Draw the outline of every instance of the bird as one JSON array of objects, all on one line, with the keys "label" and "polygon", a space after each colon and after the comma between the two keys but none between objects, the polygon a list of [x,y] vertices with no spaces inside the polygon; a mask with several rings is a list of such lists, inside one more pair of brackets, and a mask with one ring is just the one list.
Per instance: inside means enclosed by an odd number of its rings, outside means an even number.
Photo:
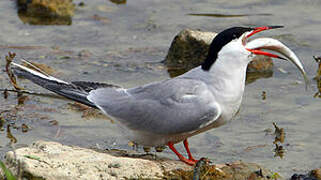
[{"label": "bird", "polygon": [[[152,147],[167,146],[176,154],[180,161],[192,166],[198,162],[192,155],[187,139],[193,136],[225,124],[233,119],[239,110],[244,92],[247,64],[255,57],[261,55],[283,60],[291,61],[301,72],[307,82],[307,77],[302,64],[296,55],[287,47],[278,40],[270,38],[258,38],[250,41],[250,37],[262,31],[280,28],[284,26],[261,26],[259,27],[232,27],[224,30],[215,36],[210,46],[207,57],[202,64],[179,76],[126,89],[120,86],[106,83],[83,81],[77,81],[67,82],[49,75],[36,67],[30,68],[33,64],[25,60],[25,64],[12,62],[11,67],[15,74],[30,80],[40,86],[67,98],[101,110],[107,116],[118,123],[126,129],[125,136],[131,141],[145,147]],[[174,145],[182,141],[188,156],[186,157],[177,151]]]}]

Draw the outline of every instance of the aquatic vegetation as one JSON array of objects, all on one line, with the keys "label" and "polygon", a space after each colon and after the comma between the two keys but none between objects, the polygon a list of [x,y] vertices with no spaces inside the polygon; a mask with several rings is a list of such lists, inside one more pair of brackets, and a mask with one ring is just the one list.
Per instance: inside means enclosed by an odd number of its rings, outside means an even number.
[{"label": "aquatic vegetation", "polygon": [[0,163],[0,167],[4,173],[7,180],[17,180],[17,179],[13,174],[5,165],[1,160]]},{"label": "aquatic vegetation", "polygon": [[284,128],[279,128],[275,122],[273,122],[273,124],[275,128],[275,133],[274,131],[275,138],[274,142],[272,143],[276,145],[275,146],[274,153],[275,151],[274,157],[280,157],[282,159],[284,156],[286,151],[285,150],[282,145],[279,145],[278,142],[282,144],[283,142],[284,144],[285,137],[285,133]]},{"label": "aquatic vegetation", "polygon": [[318,68],[316,74],[317,75],[313,78],[315,79],[317,84],[318,90],[314,95],[313,97],[316,98],[316,97],[321,98],[321,56],[313,56],[313,57],[318,64]]},{"label": "aquatic vegetation", "polygon": [[211,165],[206,157],[201,159],[192,170],[187,170],[177,169],[169,172],[165,172],[165,179],[174,179],[191,180],[189,179],[198,180],[204,180],[213,179],[217,180],[236,179],[243,179],[254,180],[259,179],[263,180],[274,179],[284,179],[280,176],[277,176],[278,174],[265,169],[255,164],[251,163],[245,163],[240,161],[229,164],[221,165]]},{"label": "aquatic vegetation", "polygon": [[15,76],[10,67],[11,62],[13,61],[16,55],[16,54],[12,52],[8,52],[8,55],[5,56],[6,62],[6,72],[9,78],[11,83],[17,91],[18,90],[23,90],[23,88],[21,88],[21,87],[17,85],[17,81]]},{"label": "aquatic vegetation", "polygon": [[262,95],[260,96],[262,96],[262,100],[266,100],[266,91],[262,91]]},{"label": "aquatic vegetation", "polygon": [[8,123],[7,128],[7,138],[11,139],[10,140],[10,143],[13,144],[15,144],[17,141],[17,139],[13,136],[11,132],[10,126]]},{"label": "aquatic vegetation", "polygon": [[161,152],[167,147],[165,146],[157,146],[156,148],[155,146],[155,151],[157,152]]},{"label": "aquatic vegetation", "polygon": [[285,133],[284,128],[279,128],[275,122],[273,122],[273,124],[275,128],[275,133],[274,131],[275,137],[275,139],[273,143],[276,144],[277,142],[284,143],[285,135]]},{"label": "aquatic vegetation", "polygon": [[316,74],[315,79],[320,79],[321,77],[321,56],[313,56],[313,57],[318,64],[318,68]]}]

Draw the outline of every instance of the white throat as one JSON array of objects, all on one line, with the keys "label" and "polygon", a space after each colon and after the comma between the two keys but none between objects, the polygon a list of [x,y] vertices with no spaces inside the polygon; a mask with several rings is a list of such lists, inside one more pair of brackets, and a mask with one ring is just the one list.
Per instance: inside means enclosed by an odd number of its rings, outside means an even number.
[{"label": "white throat", "polygon": [[241,100],[244,90],[246,74],[246,69],[248,64],[252,58],[250,57],[251,53],[247,51],[239,40],[236,40],[231,42],[222,48],[218,55],[216,62],[212,66],[209,72],[211,81],[210,83],[213,87],[214,91],[218,91],[215,94],[219,96],[217,100],[231,103],[236,102],[242,101]]},{"label": "white throat", "polygon": [[230,112],[228,114],[233,116],[238,110],[241,103],[245,85],[246,71],[248,63],[250,62],[252,58],[250,52],[246,50],[242,44],[239,40],[234,40],[225,46],[221,49],[215,62],[211,67],[209,71],[204,71],[200,66],[194,69],[183,75],[200,79],[206,83],[213,93],[217,102],[222,106],[223,111]]}]

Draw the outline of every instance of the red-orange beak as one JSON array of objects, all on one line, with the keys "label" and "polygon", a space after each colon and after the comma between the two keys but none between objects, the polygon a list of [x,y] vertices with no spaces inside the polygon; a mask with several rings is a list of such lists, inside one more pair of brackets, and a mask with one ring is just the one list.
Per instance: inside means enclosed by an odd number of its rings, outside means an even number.
[{"label": "red-orange beak", "polygon": [[260,27],[252,28],[254,29],[251,33],[247,35],[247,39],[248,38],[257,33],[263,31],[273,29],[279,28],[283,28],[283,26],[264,26]]},{"label": "red-orange beak", "polygon": [[[283,26],[264,26],[260,27],[252,28],[254,29],[251,33],[246,36],[246,38],[248,38],[259,32],[267,30],[279,28],[283,28]],[[254,54],[259,55],[269,56],[270,57],[277,58],[281,59],[286,60],[286,59],[277,55],[267,52],[265,52],[259,49],[250,49],[246,48],[246,49]]]}]

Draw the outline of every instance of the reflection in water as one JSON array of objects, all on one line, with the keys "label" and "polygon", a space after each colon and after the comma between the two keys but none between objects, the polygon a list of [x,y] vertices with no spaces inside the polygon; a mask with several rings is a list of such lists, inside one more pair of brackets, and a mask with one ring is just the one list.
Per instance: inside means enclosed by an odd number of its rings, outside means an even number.
[{"label": "reflection in water", "polygon": [[273,73],[273,71],[269,71],[271,72],[247,72],[246,79],[246,85],[254,82],[258,79],[264,78],[268,78],[272,77]]},{"label": "reflection in water", "polygon": [[284,158],[285,150],[282,145],[275,144],[275,146],[274,153],[275,151],[274,157],[280,157],[282,160],[283,156]]},{"label": "reflection in water", "polygon": [[24,105],[25,101],[28,100],[28,96],[22,95],[21,95],[17,97],[18,105]]},{"label": "reflection in water", "polygon": [[18,16],[22,22],[27,24],[34,25],[70,25],[72,24],[72,20],[71,17],[55,17],[37,16],[32,16],[26,15],[28,14],[22,11],[19,11],[18,14]]},{"label": "reflection in water", "polygon": [[12,134],[10,129],[10,125],[8,123],[7,128],[7,139],[8,137],[10,139],[10,143],[13,144],[17,142],[17,140]]},{"label": "reflection in water", "polygon": [[128,0],[110,0],[110,2],[117,4],[126,4],[126,1]]},{"label": "reflection in water", "polygon": [[14,106],[10,109],[1,110],[0,115],[0,131],[4,131],[6,125],[6,131],[7,135],[6,137],[10,140],[10,144],[13,144],[17,142],[17,139],[12,135],[10,127],[13,126],[15,129],[15,122],[17,115],[18,108],[15,106]]},{"label": "reflection in water", "polygon": [[272,16],[272,14],[267,13],[251,14],[227,14],[211,13],[191,13],[187,15],[198,16],[205,16],[209,17],[224,18],[230,18],[239,17],[254,16]]},{"label": "reflection in water", "polygon": [[3,127],[5,122],[3,117],[1,116],[2,112],[0,112],[0,131],[3,131]]}]

